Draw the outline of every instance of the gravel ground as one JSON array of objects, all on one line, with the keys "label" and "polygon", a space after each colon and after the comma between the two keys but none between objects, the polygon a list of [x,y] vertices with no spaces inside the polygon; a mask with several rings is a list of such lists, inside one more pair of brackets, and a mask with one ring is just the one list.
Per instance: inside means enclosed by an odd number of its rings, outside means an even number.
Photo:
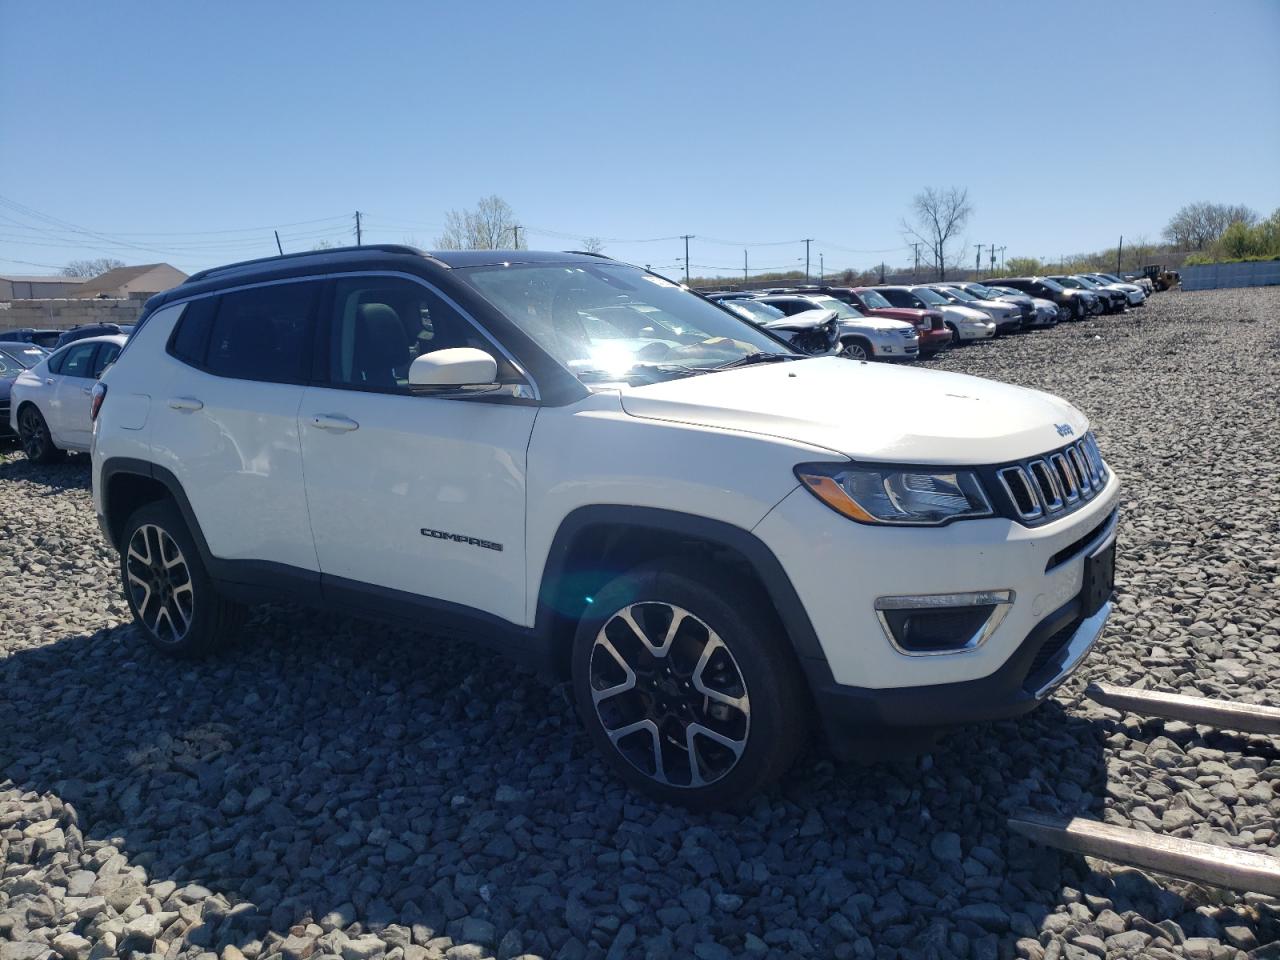
[{"label": "gravel ground", "polygon": [[733,812],[700,816],[628,795],[589,750],[564,693],[468,646],[282,606],[259,611],[230,652],[204,664],[174,663],[152,653],[129,626],[113,564],[91,517],[86,458],[37,469],[8,447],[0,457],[0,960],[91,960],[126,955],[207,960],[536,957],[1103,957],[1280,958],[1280,904],[1043,851],[1008,833],[1005,815],[1023,809],[1083,814],[1139,828],[1274,853],[1280,816],[1280,739],[1236,736],[1107,711],[1079,699],[1086,678],[1262,703],[1280,687],[1280,456],[1274,426],[1280,403],[1280,290],[1159,294],[1140,311],[957,350],[932,364],[1047,389],[1072,399],[1095,420],[1106,456],[1126,480],[1118,608],[1097,651],[1068,686],[1031,717],[951,733],[934,754],[903,763],[841,768],[815,747],[783,786]]}]

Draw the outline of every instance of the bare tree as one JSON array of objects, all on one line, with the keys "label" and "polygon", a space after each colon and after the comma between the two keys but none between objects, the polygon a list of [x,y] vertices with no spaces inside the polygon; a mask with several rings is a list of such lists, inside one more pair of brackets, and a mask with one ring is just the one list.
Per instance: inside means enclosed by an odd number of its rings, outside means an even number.
[{"label": "bare tree", "polygon": [[124,262],[117,259],[105,258],[74,260],[61,269],[61,275],[66,277],[87,278],[94,278],[112,269],[125,266]]},{"label": "bare tree", "polygon": [[512,207],[495,194],[479,200],[474,210],[451,210],[446,213],[444,233],[436,239],[437,248],[445,250],[475,250],[508,248],[515,247],[517,222]]},{"label": "bare tree", "polygon": [[582,240],[581,248],[583,252],[595,254],[601,253],[604,247],[603,242],[597,237],[587,237]]},{"label": "bare tree", "polygon": [[1218,240],[1232,223],[1241,222],[1248,226],[1257,222],[1257,214],[1245,205],[1229,205],[1197,202],[1185,205],[1176,212],[1163,231],[1165,237],[1169,242],[1183,250],[1191,249],[1202,250]]},{"label": "bare tree", "polygon": [[1134,269],[1139,269],[1144,266],[1153,254],[1154,248],[1148,237],[1144,233],[1133,238],[1128,248],[1129,255],[1133,262]]},{"label": "bare tree", "polygon": [[967,188],[963,189],[955,187],[940,190],[930,187],[915,196],[912,205],[913,221],[903,220],[902,228],[907,235],[920,241],[928,250],[940,280],[944,280],[949,261],[949,246],[963,229],[972,213],[972,207],[968,200]]}]

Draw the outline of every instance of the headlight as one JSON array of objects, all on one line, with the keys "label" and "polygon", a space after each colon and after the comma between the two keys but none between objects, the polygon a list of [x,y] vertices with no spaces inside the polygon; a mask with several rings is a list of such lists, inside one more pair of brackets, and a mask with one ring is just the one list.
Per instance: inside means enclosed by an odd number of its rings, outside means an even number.
[{"label": "headlight", "polygon": [[801,464],[794,469],[797,477],[813,494],[838,513],[861,523],[899,525],[940,525],[952,520],[993,516],[991,505],[976,475],[969,471],[869,467],[827,463]]}]

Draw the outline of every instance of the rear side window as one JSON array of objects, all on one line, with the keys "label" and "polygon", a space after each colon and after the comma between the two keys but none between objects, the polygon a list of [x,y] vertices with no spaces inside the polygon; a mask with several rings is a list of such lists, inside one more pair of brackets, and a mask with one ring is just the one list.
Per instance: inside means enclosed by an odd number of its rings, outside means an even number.
[{"label": "rear side window", "polygon": [[275,382],[300,383],[306,381],[319,283],[301,282],[254,288],[221,296],[211,326],[203,366],[210,373],[229,378]]},{"label": "rear side window", "polygon": [[170,342],[169,352],[177,358],[195,366],[203,366],[209,335],[218,302],[217,297],[207,297],[186,304]]},{"label": "rear side window", "polygon": [[99,343],[90,342],[73,345],[68,348],[59,368],[58,372],[64,376],[80,378],[88,378],[92,377],[93,358],[98,349]]}]

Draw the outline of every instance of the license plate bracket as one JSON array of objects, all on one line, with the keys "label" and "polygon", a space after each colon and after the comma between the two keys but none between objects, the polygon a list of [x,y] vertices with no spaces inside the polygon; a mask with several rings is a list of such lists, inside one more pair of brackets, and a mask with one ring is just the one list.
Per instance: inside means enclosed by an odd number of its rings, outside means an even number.
[{"label": "license plate bracket", "polygon": [[1082,592],[1081,596],[1084,616],[1088,617],[1098,612],[1112,597],[1115,585],[1115,565],[1116,545],[1114,541],[1104,549],[1086,558],[1084,568]]}]

